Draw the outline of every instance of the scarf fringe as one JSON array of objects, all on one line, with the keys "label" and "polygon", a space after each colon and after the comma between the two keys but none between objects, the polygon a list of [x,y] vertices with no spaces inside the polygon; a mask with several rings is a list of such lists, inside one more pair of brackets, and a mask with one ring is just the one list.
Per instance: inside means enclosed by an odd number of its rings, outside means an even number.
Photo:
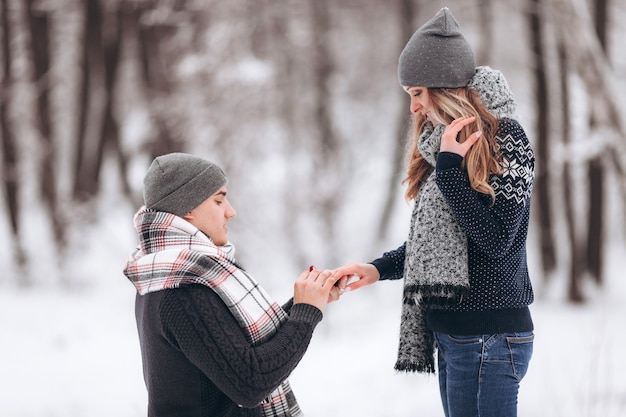
[{"label": "scarf fringe", "polygon": [[404,372],[408,373],[413,372],[424,373],[428,373],[435,374],[435,367],[432,363],[422,364],[418,364],[407,361],[402,361],[398,360],[394,366],[394,370],[398,372]]},{"label": "scarf fringe", "polygon": [[469,295],[470,289],[468,285],[453,285],[443,284],[431,285],[407,284],[404,289],[403,296],[403,303],[408,305],[425,304],[434,307],[451,307],[459,304],[465,296]]}]

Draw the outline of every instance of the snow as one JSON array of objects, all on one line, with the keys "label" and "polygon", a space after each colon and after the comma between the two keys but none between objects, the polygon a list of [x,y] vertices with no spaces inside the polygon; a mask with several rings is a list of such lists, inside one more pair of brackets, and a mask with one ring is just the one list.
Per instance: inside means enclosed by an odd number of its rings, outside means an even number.
[{"label": "snow", "polygon": [[[82,222],[70,229],[70,258],[59,273],[55,253],[48,250],[49,228],[34,195],[38,195],[33,167],[25,166],[26,189],[23,244],[38,261],[28,266],[35,285],[27,290],[14,287],[18,274],[11,262],[12,252],[6,214],[0,206],[0,391],[0,417],[137,417],[146,415],[146,396],[134,316],[134,289],[120,270],[136,239],[131,227],[133,210],[109,189],[101,193],[109,198],[109,208],[83,207]],[[531,308],[536,328],[534,354],[528,374],[522,382],[519,403],[519,417],[626,417],[626,365],[624,324],[626,320],[626,263],[622,204],[611,205],[609,234],[614,239],[607,250],[607,281],[602,288],[589,288],[590,302],[580,306],[564,302],[566,278],[561,270],[546,285],[537,269],[537,238],[529,237],[529,257],[537,299]],[[367,417],[442,416],[436,376],[396,373],[393,369],[397,346],[402,286],[400,282],[383,282],[344,296],[341,301],[329,305],[305,357],[289,379],[306,417],[351,416]],[[350,145],[354,181],[345,188],[345,199],[355,203],[342,206],[339,216],[342,255],[355,257],[344,261],[371,260],[371,240],[362,224],[375,224],[382,196],[371,191],[387,188],[389,123],[401,102],[385,93],[388,87],[398,90],[395,70],[387,72],[383,67],[396,61],[396,51],[386,46],[394,31],[379,32],[391,22],[383,18],[378,26],[368,23],[368,32],[377,33],[377,48],[364,37],[337,36],[348,48],[338,47],[337,56],[345,60],[333,83],[342,99],[337,101],[336,130]],[[273,198],[295,181],[285,182],[286,176],[309,171],[287,171],[279,156],[254,156],[240,168],[247,173],[242,182],[233,181],[233,201],[241,199],[240,215],[231,232],[252,273],[281,303],[289,296],[295,274],[287,258],[293,255],[271,239],[287,244],[275,218],[287,218],[289,207],[274,203],[258,206],[260,198]],[[237,62],[241,50],[231,58],[239,65],[222,63],[230,53],[233,24],[215,21],[206,40],[211,54],[191,56],[178,67],[182,79],[194,78],[200,69],[219,68],[219,81],[229,87],[234,78],[256,84],[272,78],[273,69],[252,58]],[[532,89],[528,88],[527,54],[521,44],[524,19],[510,19],[512,2],[501,2],[498,16],[507,13],[507,19],[496,19],[507,36],[499,37],[492,67],[502,69],[519,99],[523,126],[533,126]],[[149,116],[133,94],[121,104],[123,137],[137,139],[124,142],[125,152],[131,156],[129,180],[137,194],[147,164],[144,137],[150,136]],[[565,159],[578,163],[599,145],[587,135],[586,97],[573,96],[577,141],[569,148],[557,147],[552,160],[556,173]],[[206,122],[208,109],[195,104],[208,96],[188,94],[194,152],[213,148],[219,125]],[[63,48],[58,48],[56,71],[76,75],[71,56],[77,50],[75,32],[82,19],[63,19]],[[61,190],[68,188],[71,151],[66,141],[59,141]],[[314,224],[305,224],[317,236],[303,238],[304,253],[314,258],[325,246]],[[387,73],[377,83],[348,82],[363,79],[362,56],[376,52],[378,59],[368,67],[372,75]],[[617,75],[625,66],[621,31],[614,31],[613,54]],[[60,111],[56,119],[57,137],[71,137],[71,112]],[[288,28],[296,47],[309,43],[308,29],[296,22]],[[342,19],[345,34],[362,29],[360,19]],[[70,85],[54,90],[60,102],[70,101],[74,89]],[[404,237],[410,214],[392,217]],[[281,282],[267,282],[271,267],[282,271]],[[577,210],[584,213],[586,193],[580,191]],[[124,61],[130,82],[134,80],[132,63]],[[39,152],[32,139],[26,141],[28,153]],[[55,75],[57,84],[69,83],[74,78]],[[365,134],[377,140],[358,147]],[[253,117],[254,139],[262,131]],[[556,228],[562,228],[563,216],[558,212]],[[614,7],[619,22],[624,7]],[[273,147],[253,140],[251,146]],[[560,183],[553,189],[559,202]],[[398,190],[398,207],[404,202]],[[275,185],[262,188],[260,181]],[[238,115],[244,113],[236,100]],[[62,15],[74,12],[64,7]],[[581,87],[573,83],[573,94]],[[262,265],[270,257],[273,265]],[[267,189],[278,190],[269,197]],[[310,158],[297,162],[308,165]],[[564,228],[557,239],[563,241]]]},{"label": "snow", "polygon": [[[146,397],[134,319],[134,289],[121,273],[121,266],[132,243],[132,235],[119,223],[131,220],[110,217],[86,237],[84,252],[72,267],[75,273],[91,273],[91,284],[64,289],[53,286],[24,290],[6,286],[0,287],[0,317],[2,340],[0,347],[0,417],[101,417],[105,416],[134,417],[146,415]],[[324,320],[317,329],[309,350],[289,380],[307,417],[345,416],[388,417],[413,415],[442,417],[436,376],[398,374],[393,370],[399,325],[401,282],[382,282],[344,296],[339,302],[328,305]],[[626,286],[620,279],[626,264],[623,244],[614,244],[608,254],[608,281],[589,303],[579,306],[567,304],[534,279],[539,299],[532,306],[536,329],[535,351],[528,374],[521,383],[519,416],[617,417],[626,416],[626,357],[621,353],[626,337],[623,331],[626,307],[623,301]],[[285,295],[293,283],[285,282]]]}]

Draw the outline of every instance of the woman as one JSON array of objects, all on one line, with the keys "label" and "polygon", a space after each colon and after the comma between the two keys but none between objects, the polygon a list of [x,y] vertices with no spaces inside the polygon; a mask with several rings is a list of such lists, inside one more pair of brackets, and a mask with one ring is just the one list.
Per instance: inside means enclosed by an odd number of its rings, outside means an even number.
[{"label": "woman", "polygon": [[135,312],[142,356],[144,377],[148,393],[148,417],[178,416],[254,416],[293,417],[302,415],[287,379],[305,353],[314,331],[328,302],[337,299],[340,291],[326,272],[311,269],[303,272],[295,283],[294,297],[281,308],[235,260],[235,251],[227,236],[229,221],[237,214],[227,199],[226,176],[218,166],[201,158],[182,153],[172,153],[155,158],[144,179],[144,205],[134,217],[140,245],[129,257],[124,272],[137,290]]},{"label": "woman", "polygon": [[487,67],[475,68],[473,53],[449,9],[444,8],[414,33],[400,56],[398,73],[401,85],[410,96],[410,110],[414,115],[414,136],[409,150],[406,197],[414,202],[409,237],[403,245],[368,264],[349,264],[334,270],[334,278],[356,276],[346,290],[354,290],[381,280],[405,279],[397,371],[435,372],[435,348],[441,397],[446,417],[471,416],[516,416],[518,390],[532,354],[533,324],[528,306],[534,300],[526,262],[526,243],[534,165],[534,155],[523,129],[514,118],[515,101],[502,74]]}]

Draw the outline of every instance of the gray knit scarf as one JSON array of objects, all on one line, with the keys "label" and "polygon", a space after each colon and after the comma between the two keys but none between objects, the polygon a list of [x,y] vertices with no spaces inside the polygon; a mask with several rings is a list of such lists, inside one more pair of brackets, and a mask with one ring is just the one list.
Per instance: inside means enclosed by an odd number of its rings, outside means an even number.
[{"label": "gray knit scarf", "polygon": [[[429,306],[456,303],[469,292],[468,253],[466,235],[459,225],[445,199],[435,182],[435,171],[433,170],[420,190],[416,198],[412,215],[409,235],[406,244],[404,270],[404,286],[398,357],[394,368],[399,371],[435,373],[434,353],[435,349],[434,335],[427,327],[424,314]],[[478,67],[469,87],[476,90],[487,109],[498,118],[513,117],[515,109],[514,99],[506,81],[501,73],[488,67]],[[418,150],[434,168],[438,156],[444,125],[434,126],[428,122],[418,141]]]},{"label": "gray knit scarf", "polygon": [[[403,371],[434,372],[434,338],[432,333],[427,329],[424,316],[426,307],[430,304],[455,302],[457,297],[469,290],[467,243],[465,234],[458,224],[442,193],[435,182],[436,171],[432,170],[416,198],[406,247],[404,269],[404,291],[401,321],[399,353],[395,368]],[[434,128],[429,122],[427,128],[419,138],[418,147],[421,154],[434,168],[438,154],[442,133],[446,126],[440,125]]]}]

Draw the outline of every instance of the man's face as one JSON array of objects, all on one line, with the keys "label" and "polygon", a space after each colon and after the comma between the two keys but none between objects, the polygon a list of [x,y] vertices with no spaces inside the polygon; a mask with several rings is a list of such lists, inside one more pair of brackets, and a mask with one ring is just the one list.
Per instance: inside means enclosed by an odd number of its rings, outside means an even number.
[{"label": "man's face", "polygon": [[227,192],[226,185],[222,187],[189,213],[182,217],[210,237],[213,242],[216,246],[222,246],[228,243],[227,234],[228,230],[227,226],[229,219],[235,216],[236,212],[226,198]]}]

